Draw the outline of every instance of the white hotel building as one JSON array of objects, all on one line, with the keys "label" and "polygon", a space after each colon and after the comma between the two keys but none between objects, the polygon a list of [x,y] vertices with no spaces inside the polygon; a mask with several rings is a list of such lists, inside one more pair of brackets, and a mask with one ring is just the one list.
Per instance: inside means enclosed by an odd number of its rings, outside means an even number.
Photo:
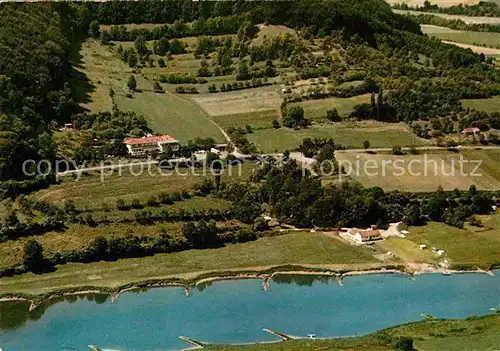
[{"label": "white hotel building", "polygon": [[179,150],[180,144],[177,140],[168,135],[164,135],[160,136],[151,136],[139,138],[135,138],[125,139],[124,143],[130,156],[144,156],[153,153],[159,153],[166,152],[169,148],[173,151]]}]

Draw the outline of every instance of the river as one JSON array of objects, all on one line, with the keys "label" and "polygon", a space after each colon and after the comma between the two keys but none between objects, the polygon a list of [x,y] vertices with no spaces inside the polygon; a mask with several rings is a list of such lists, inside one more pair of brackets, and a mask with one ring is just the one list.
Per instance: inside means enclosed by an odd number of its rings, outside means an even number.
[{"label": "river", "polygon": [[491,313],[490,308],[500,308],[500,271],[496,270],[495,277],[476,273],[445,276],[434,274],[419,275],[413,280],[402,274],[380,274],[346,277],[342,287],[336,279],[314,276],[275,276],[268,291],[263,291],[260,279],[222,281],[200,286],[187,297],[183,288],[169,287],[122,293],[114,303],[104,295],[73,296],[50,300],[32,312],[28,312],[28,302],[0,302],[0,347],[5,351],[51,351],[66,350],[89,351],[88,344],[111,350],[172,350],[191,346],[178,338],[181,334],[197,340],[219,343],[239,343],[275,341],[275,337],[261,330],[265,328],[297,336],[313,333],[320,337],[336,337],[360,335],[407,322],[422,320],[422,312],[441,318],[460,318]]}]

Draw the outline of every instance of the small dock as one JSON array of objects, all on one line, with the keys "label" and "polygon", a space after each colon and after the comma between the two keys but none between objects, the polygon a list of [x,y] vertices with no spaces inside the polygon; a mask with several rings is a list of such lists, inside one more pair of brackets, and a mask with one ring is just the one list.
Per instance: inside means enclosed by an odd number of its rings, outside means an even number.
[{"label": "small dock", "polygon": [[276,336],[284,341],[289,340],[295,339],[295,338],[289,335],[277,332],[270,329],[264,328],[263,331],[267,332],[275,336]]},{"label": "small dock", "polygon": [[421,316],[429,320],[433,320],[437,319],[437,318],[429,314],[423,313],[421,313]]},{"label": "small dock", "polygon": [[201,342],[185,336],[179,336],[180,339],[189,343],[195,346],[195,348],[203,348],[204,346],[205,345]]}]

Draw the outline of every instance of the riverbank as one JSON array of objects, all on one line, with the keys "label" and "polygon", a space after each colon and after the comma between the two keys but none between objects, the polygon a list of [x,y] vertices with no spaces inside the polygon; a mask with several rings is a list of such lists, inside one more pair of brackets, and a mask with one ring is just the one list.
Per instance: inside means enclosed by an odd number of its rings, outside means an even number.
[{"label": "riverbank", "polygon": [[480,350],[497,349],[500,336],[500,314],[476,317],[459,320],[439,320],[415,322],[401,325],[382,330],[362,336],[341,338],[323,339],[306,339],[279,341],[272,343],[265,343],[230,345],[204,345],[204,350],[215,351],[231,351],[235,350],[252,351],[280,351],[284,350],[291,351],[316,350],[340,350],[344,349],[355,350],[393,350],[396,343],[404,338],[411,339],[414,344],[414,348],[420,350]]},{"label": "riverbank", "polygon": [[[114,302],[122,293],[144,289],[167,287],[179,287],[186,290],[186,295],[189,295],[191,289],[218,281],[231,280],[256,279],[262,280],[264,291],[270,280],[280,275],[302,275],[323,276],[337,279],[341,285],[345,277],[357,276],[373,274],[398,274],[410,276],[433,273],[444,273],[440,269],[422,271],[410,271],[407,266],[390,266],[373,269],[369,268],[349,271],[347,267],[339,267],[322,265],[318,266],[310,265],[305,266],[287,265],[285,266],[264,267],[260,269],[204,272],[189,278],[182,278],[174,277],[162,279],[140,281],[116,287],[103,287],[85,286],[60,289],[45,293],[39,294],[5,293],[0,295],[0,302],[26,301],[30,303],[30,311],[34,310],[43,303],[55,298],[67,296],[94,294],[107,295]],[[479,273],[492,275],[491,271],[478,270],[456,271],[446,271],[450,274]]]},{"label": "riverbank", "polygon": [[[40,305],[33,311],[29,311],[30,303],[20,302],[0,304],[0,327],[1,331],[0,343],[7,349],[18,346],[35,351],[27,340],[36,340],[41,349],[54,349],[57,344],[79,349],[89,344],[105,349],[160,349],[168,345],[170,349],[180,349],[187,346],[178,336],[183,336],[204,344],[233,344],[277,341],[275,333],[287,337],[300,339],[314,333],[314,345],[310,339],[297,341],[310,342],[312,347],[321,340],[364,335],[397,325],[422,320],[424,315],[430,315],[443,319],[459,319],[477,315],[482,316],[494,313],[498,304],[499,270],[494,278],[484,274],[457,274],[446,277],[436,274],[426,274],[410,279],[410,273],[393,268],[389,270],[335,271],[308,267],[288,266],[266,271],[244,272],[231,272],[230,281],[211,284],[211,280],[228,278],[222,271],[193,279],[188,287],[189,297],[184,296],[185,287],[178,281],[173,289],[149,289],[136,285],[122,289],[119,295],[92,293],[78,296],[75,290],[70,296],[55,298]],[[64,330],[56,327],[72,319]],[[269,281],[268,292],[263,291],[265,281]],[[90,331],[84,335],[77,332],[83,328]],[[289,349],[284,342],[279,349]],[[18,345],[22,335],[27,339]],[[119,299],[113,304],[110,297]],[[135,333],[122,333],[132,329]],[[338,284],[344,276],[344,284]],[[265,332],[265,328],[276,333]],[[51,337],[47,338],[48,329]]]}]

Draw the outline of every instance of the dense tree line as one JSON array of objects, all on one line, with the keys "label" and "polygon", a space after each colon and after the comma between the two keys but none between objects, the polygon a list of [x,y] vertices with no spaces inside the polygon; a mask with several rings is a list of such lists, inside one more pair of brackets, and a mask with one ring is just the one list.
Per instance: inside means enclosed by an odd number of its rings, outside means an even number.
[{"label": "dense tree line", "polygon": [[310,27],[310,33],[327,33],[334,29],[344,29],[346,35],[358,33],[362,37],[369,40],[373,39],[373,33],[390,31],[394,28],[419,32],[418,26],[402,17],[393,14],[389,6],[381,1],[377,0],[337,0],[278,2],[249,2],[235,1],[213,2],[194,2],[186,0],[118,3],[116,2],[88,3],[84,5],[93,19],[103,24],[152,23],[173,23],[177,21],[191,22],[203,18],[234,16],[245,14],[252,23],[261,23],[282,24],[292,27]]},{"label": "dense tree line", "polygon": [[466,220],[477,223],[471,216],[475,214],[488,214],[497,202],[500,194],[492,192],[479,192],[473,187],[468,191],[443,192],[442,188],[431,194],[414,194],[395,191],[386,193],[381,188],[364,188],[360,184],[349,182],[323,187],[319,179],[314,178],[297,165],[296,161],[290,160],[279,166],[272,164],[262,168],[252,179],[259,182],[257,186],[231,187],[225,189],[228,198],[251,199],[247,206],[252,206],[255,202],[267,204],[275,216],[281,221],[303,227],[323,227],[366,226],[401,221],[414,225],[432,221],[440,221],[461,228]]},{"label": "dense tree line", "polygon": [[217,17],[211,17],[207,19],[200,19],[186,24],[183,20],[176,20],[171,24],[167,24],[152,28],[135,28],[129,29],[122,25],[113,26],[108,30],[103,30],[100,34],[102,38],[103,32],[108,41],[135,41],[138,37],[142,37],[146,40],[157,40],[168,39],[192,36],[211,35],[237,34],[238,31],[246,21],[245,16],[239,16]]}]

